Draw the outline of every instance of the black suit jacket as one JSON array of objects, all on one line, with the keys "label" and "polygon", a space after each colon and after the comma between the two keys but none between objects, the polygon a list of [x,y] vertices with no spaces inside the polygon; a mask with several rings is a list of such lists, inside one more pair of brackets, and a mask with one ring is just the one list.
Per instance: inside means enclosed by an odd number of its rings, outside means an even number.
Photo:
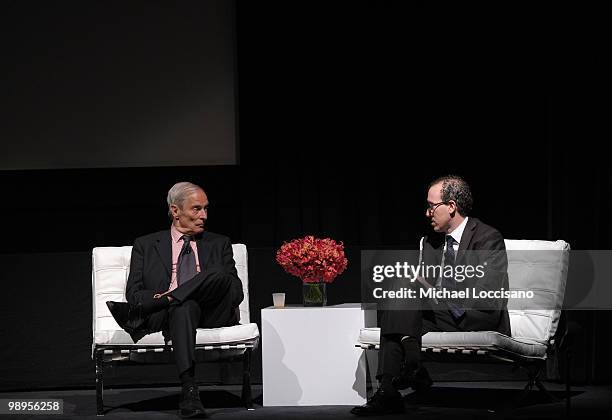
[{"label": "black suit jacket", "polygon": [[[153,295],[167,291],[170,285],[172,269],[172,247],[170,230],[165,230],[137,238],[134,243],[131,255],[130,271],[126,287],[126,297],[128,302],[133,305],[141,305],[145,315],[163,308],[164,302],[160,299],[154,299]],[[235,277],[237,281],[231,282],[240,288],[234,296],[242,296],[241,283],[237,274],[230,240],[225,236],[209,232],[203,232],[196,240],[201,273],[210,269],[218,270],[229,276]],[[235,305],[239,305],[239,300]]]},{"label": "black suit jacket", "polygon": [[[507,270],[508,265],[504,239],[499,231],[475,218],[469,217],[462,235],[455,261],[455,266],[462,265],[476,265],[485,264],[486,268],[484,277],[464,280],[463,286],[477,291],[509,289]],[[511,336],[509,316],[507,310],[507,299],[491,299],[474,301],[473,297],[459,303],[466,308],[478,308],[466,311],[462,326],[467,330],[482,330],[482,325],[490,325],[492,321],[496,326],[496,331]],[[437,265],[441,263],[445,239],[445,234],[435,234],[425,237],[423,244],[423,261],[428,265]],[[428,282],[433,285],[437,279],[427,278]]]}]

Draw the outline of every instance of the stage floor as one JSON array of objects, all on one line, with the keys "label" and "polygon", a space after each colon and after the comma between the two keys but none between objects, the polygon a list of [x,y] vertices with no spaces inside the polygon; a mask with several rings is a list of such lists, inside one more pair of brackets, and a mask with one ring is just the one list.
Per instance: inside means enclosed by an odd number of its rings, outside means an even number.
[{"label": "stage floor", "polygon": [[[524,382],[437,382],[428,394],[418,398],[410,392],[405,395],[407,409],[406,414],[394,416],[384,416],[385,419],[416,417],[420,419],[434,419],[452,416],[453,420],[480,418],[517,418],[557,419],[565,415],[565,401],[550,403],[536,391],[528,398],[525,405],[508,411],[503,403],[512,401],[520,395]],[[201,398],[210,417],[222,420],[247,419],[354,419],[358,418],[349,413],[351,406],[269,407],[262,407],[262,387],[256,385],[252,387],[255,400],[255,410],[249,412],[241,406],[239,386],[200,386]],[[140,418],[177,418],[179,387],[158,387],[154,388],[111,388],[104,391],[105,417],[109,419]],[[64,399],[64,414],[60,416],[27,416],[21,415],[15,418],[100,418],[95,415],[95,390],[52,390],[29,392],[0,392],[0,399],[59,398]],[[612,386],[572,387],[572,416],[578,418],[608,418],[612,410]],[[565,387],[561,384],[546,383],[546,387],[556,396],[563,399]]]}]

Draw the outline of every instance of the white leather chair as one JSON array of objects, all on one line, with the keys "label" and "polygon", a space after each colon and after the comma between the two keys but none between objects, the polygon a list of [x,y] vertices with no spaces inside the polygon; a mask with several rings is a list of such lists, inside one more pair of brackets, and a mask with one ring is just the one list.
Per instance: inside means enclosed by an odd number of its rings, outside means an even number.
[{"label": "white leather chair", "polygon": [[[526,370],[529,379],[524,391],[523,396],[535,386],[554,399],[539,380],[546,366],[546,361],[550,354],[558,349],[558,342],[565,332],[557,333],[561,314],[561,309],[534,309],[530,307],[508,307],[511,325],[511,337],[492,331],[454,332],[429,332],[422,337],[422,346],[421,351],[427,359],[439,361],[456,361],[461,359],[472,362],[492,358],[514,364]],[[570,245],[564,241],[516,240],[504,240],[508,254],[508,267],[509,285],[511,290],[539,290],[538,297],[544,297],[543,308],[560,308],[563,302],[568,270]],[[380,328],[362,328],[360,334],[357,346],[366,349],[378,349],[380,341]],[[569,377],[566,369],[566,408],[569,413]]]},{"label": "white leather chair", "polygon": [[[171,342],[166,346],[162,333],[158,332],[145,336],[135,344],[131,338],[116,322],[107,307],[106,301],[114,301],[125,302],[125,289],[130,268],[131,246],[121,247],[98,247],[93,249],[92,258],[93,335],[92,356],[96,364],[97,415],[103,415],[103,371],[105,363],[135,362],[140,363],[157,363],[170,362]],[[248,409],[252,409],[250,376],[251,354],[253,349],[257,347],[259,340],[258,324],[250,323],[248,281],[247,250],[245,244],[233,244],[232,246],[237,272],[243,286],[244,299],[239,307],[240,315],[240,325],[210,329],[196,329],[196,359],[200,362],[243,359],[243,368],[242,399]]]}]

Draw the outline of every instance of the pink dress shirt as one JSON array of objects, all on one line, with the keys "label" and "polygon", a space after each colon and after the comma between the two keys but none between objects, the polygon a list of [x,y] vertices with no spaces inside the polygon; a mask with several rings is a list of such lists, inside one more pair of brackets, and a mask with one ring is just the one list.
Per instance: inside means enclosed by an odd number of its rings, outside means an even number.
[{"label": "pink dress shirt", "polygon": [[[177,263],[179,255],[184,243],[182,239],[183,234],[177,230],[173,224],[170,229],[172,241],[172,273],[170,286],[168,291],[172,291],[178,286],[177,281]],[[198,255],[196,242],[191,240],[190,244],[195,256],[196,264],[196,268],[197,272],[200,272],[199,256]]]}]

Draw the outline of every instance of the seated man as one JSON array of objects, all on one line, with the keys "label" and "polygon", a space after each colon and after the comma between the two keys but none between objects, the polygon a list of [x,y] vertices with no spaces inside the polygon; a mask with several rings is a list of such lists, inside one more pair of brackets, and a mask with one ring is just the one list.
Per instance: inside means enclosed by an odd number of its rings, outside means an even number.
[{"label": "seated man", "polygon": [[227,237],[204,231],[209,201],[202,188],[192,183],[179,182],[170,189],[167,196],[168,212],[172,222],[170,229],[150,234],[136,239],[132,251],[129,275],[126,288],[126,296],[128,303],[106,302],[118,324],[128,332],[135,341],[152,332],[163,331],[166,342],[172,340],[173,352],[182,388],[179,410],[181,417],[205,416],[195,379],[195,346],[196,328],[212,328],[236,325],[238,321],[237,307],[243,299],[242,285],[236,271],[231,244]]},{"label": "seated man", "polygon": [[[417,391],[427,390],[433,383],[420,361],[422,335],[431,331],[496,331],[510,336],[510,322],[505,299],[491,300],[474,309],[473,302],[449,300],[428,300],[422,310],[379,310],[379,325],[381,330],[377,377],[379,384],[377,391],[364,405],[355,407],[350,412],[356,415],[378,415],[404,412],[404,405],[399,390],[411,387]],[[425,264],[444,266],[458,264],[460,259],[463,264],[468,254],[479,263],[487,267],[487,274],[469,286],[477,290],[508,289],[507,259],[503,237],[497,230],[468,215],[472,207],[473,200],[469,186],[461,177],[451,175],[436,179],[429,185],[426,212],[435,234],[426,237],[423,243],[423,259]],[[442,276],[438,278],[428,278],[423,281],[426,287],[453,288],[460,280]]]}]

